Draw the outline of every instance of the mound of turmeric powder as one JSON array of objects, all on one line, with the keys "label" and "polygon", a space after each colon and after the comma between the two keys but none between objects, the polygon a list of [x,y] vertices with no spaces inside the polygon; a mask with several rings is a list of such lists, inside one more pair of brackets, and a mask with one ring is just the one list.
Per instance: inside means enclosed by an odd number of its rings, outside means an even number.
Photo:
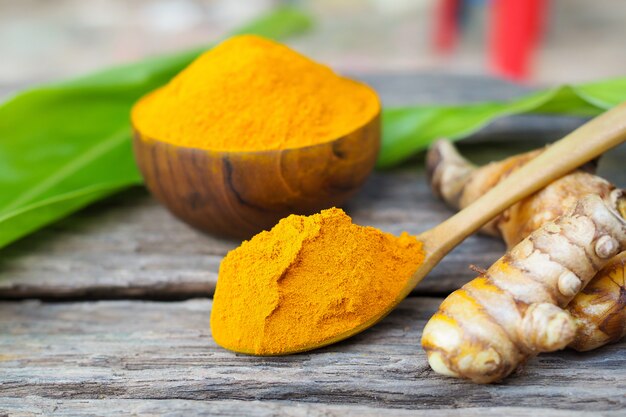
[{"label": "mound of turmeric powder", "polygon": [[220,346],[239,352],[261,355],[272,355],[303,350],[334,341],[335,337],[371,320],[393,302],[423,259],[422,243],[404,232],[399,238],[374,228],[355,225],[341,209],[333,208],[311,216],[292,215],[283,219],[271,230],[262,232],[229,253],[222,262],[212,308],[211,323],[213,337]]},{"label": "mound of turmeric powder", "polygon": [[326,66],[319,64],[281,44],[257,36],[243,35],[228,39],[202,55],[163,87],[141,99],[133,108],[131,117],[134,126],[146,136],[176,145],[221,151],[247,151],[274,150],[301,147],[331,141],[349,133],[372,119],[381,109],[376,93],[365,85],[339,76]]}]

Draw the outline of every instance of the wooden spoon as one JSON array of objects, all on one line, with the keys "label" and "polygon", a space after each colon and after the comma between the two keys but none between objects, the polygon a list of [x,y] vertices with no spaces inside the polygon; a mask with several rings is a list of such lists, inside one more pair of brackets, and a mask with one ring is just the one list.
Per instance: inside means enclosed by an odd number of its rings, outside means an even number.
[{"label": "wooden spoon", "polygon": [[351,329],[315,345],[293,348],[283,346],[284,350],[280,354],[289,354],[322,347],[350,337],[373,325],[393,310],[440,261],[447,253],[497,215],[515,203],[612,148],[626,141],[626,102],[587,123],[559,141],[553,144],[545,151],[515,172],[472,204],[446,221],[431,229],[418,235],[417,239],[423,242],[426,255],[424,261],[392,303],[382,309],[371,319]]},{"label": "wooden spoon", "polygon": [[237,152],[215,151],[179,146],[147,136],[135,128],[133,145],[135,157],[146,184],[153,195],[180,219],[201,230],[229,237],[248,238],[261,231],[272,227],[282,218],[290,214],[311,214],[325,208],[341,205],[359,189],[374,168],[380,146],[380,109],[372,118],[352,132],[330,141],[315,145],[282,150]]}]

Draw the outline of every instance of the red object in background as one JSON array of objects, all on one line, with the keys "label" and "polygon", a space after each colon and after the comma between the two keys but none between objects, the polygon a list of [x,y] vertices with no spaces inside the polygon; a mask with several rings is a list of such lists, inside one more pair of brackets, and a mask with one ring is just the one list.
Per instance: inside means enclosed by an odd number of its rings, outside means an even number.
[{"label": "red object in background", "polygon": [[443,53],[447,53],[453,50],[457,42],[459,34],[459,18],[460,4],[462,0],[439,0],[436,9],[434,36],[434,44],[437,51]]},{"label": "red object in background", "polygon": [[490,56],[491,64],[496,73],[510,79],[517,80],[526,80],[529,76],[532,58],[542,32],[546,9],[546,0],[492,0],[490,29],[489,38]]}]

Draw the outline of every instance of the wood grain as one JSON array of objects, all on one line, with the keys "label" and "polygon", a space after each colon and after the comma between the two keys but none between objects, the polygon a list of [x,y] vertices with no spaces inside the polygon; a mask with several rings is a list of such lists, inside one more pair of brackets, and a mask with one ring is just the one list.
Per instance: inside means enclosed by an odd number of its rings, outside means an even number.
[{"label": "wood grain", "polygon": [[165,415],[169,417],[208,416],[233,417],[249,416],[268,417],[284,416],[293,417],[392,417],[522,417],[528,416],[559,417],[612,417],[623,416],[623,410],[597,411],[583,411],[559,410],[540,407],[530,409],[518,407],[482,407],[455,409],[427,409],[413,410],[396,409],[351,405],[309,403],[300,401],[218,400],[205,401],[187,400],[177,400],[91,399],[69,400],[44,398],[35,396],[30,396],[24,399],[18,398],[4,398],[2,406],[11,414],[2,414],[17,417],[27,417],[52,415],[62,417],[83,417],[87,415],[94,417],[115,417],[123,415],[142,416],[150,416]]},{"label": "wood grain", "polygon": [[374,168],[380,146],[380,115],[376,114],[372,119],[352,132],[329,142],[293,149],[250,152],[224,152],[182,147],[147,137],[135,130],[133,145],[136,160],[147,187],[174,215],[200,230],[223,236],[247,239],[263,230],[269,229],[282,218],[294,213],[308,215],[329,207],[341,205],[361,187]]},{"label": "wood grain", "polygon": [[[535,407],[568,411],[572,416],[586,412],[623,411],[626,407],[626,359],[624,342],[585,354],[570,351],[540,356],[514,377],[499,385],[483,386],[437,376],[429,368],[419,342],[422,327],[441,300],[433,298],[410,298],[377,326],[344,342],[307,354],[270,358],[243,356],[218,348],[210,337],[209,318],[211,303],[208,299],[179,302],[106,301],[86,303],[5,302],[0,305],[0,369],[2,376],[0,391],[0,408],[6,412],[58,402],[61,408],[85,401],[107,398],[113,409],[128,400],[151,400],[144,412],[154,409],[164,411],[167,403],[156,405],[155,400],[201,401],[208,407],[212,401],[268,401],[268,405],[250,404],[254,411],[269,413],[272,407],[296,407],[295,402],[304,403],[305,410],[317,407],[340,410],[337,406],[351,405],[374,414],[373,409],[443,409],[505,407],[528,407],[531,415]],[[178,409],[200,411],[189,403],[177,403]],[[75,406],[83,412],[89,407]],[[20,405],[13,398],[23,398]]]}]

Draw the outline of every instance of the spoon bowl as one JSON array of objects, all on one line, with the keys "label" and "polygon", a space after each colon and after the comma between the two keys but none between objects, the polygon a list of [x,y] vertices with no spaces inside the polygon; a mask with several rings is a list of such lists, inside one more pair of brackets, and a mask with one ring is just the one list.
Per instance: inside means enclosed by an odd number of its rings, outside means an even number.
[{"label": "spoon bowl", "polygon": [[380,146],[380,110],[369,120],[349,133],[333,140],[310,146],[280,150],[237,152],[216,151],[179,146],[147,136],[135,128],[133,145],[135,157],[146,184],[153,195],[180,219],[201,230],[224,236],[244,239],[271,227],[288,214],[311,214],[325,208],[341,205],[359,189],[374,167]]}]

